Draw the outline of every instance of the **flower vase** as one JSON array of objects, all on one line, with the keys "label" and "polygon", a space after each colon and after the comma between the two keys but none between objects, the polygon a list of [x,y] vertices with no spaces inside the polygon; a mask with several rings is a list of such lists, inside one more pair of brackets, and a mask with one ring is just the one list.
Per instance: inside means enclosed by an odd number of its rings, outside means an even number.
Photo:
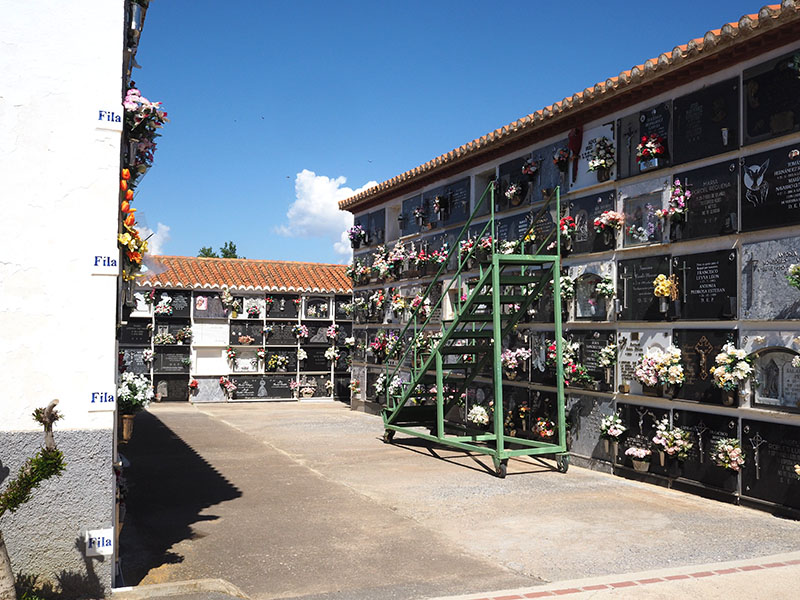
[{"label": "flower vase", "polygon": [[234,310],[234,311],[231,312],[231,318],[235,319],[238,318],[238,312]]},{"label": "flower vase", "polygon": [[602,441],[604,441],[604,450],[606,454],[612,457],[616,457],[618,453],[618,441],[614,439],[614,440],[606,438]]},{"label": "flower vase", "polygon": [[510,380],[517,380],[519,376],[519,374],[516,369],[508,369],[504,368],[503,370],[506,378]]},{"label": "flower vase", "polygon": [[360,239],[354,239],[356,240],[351,240],[351,248],[355,250],[360,248],[361,243]]},{"label": "flower vase", "polygon": [[616,230],[607,228],[603,230],[603,242],[606,247],[611,247],[616,245]]},{"label": "flower vase", "polygon": [[632,459],[633,466],[636,472],[648,472],[649,470],[650,462],[647,460]]},{"label": "flower vase", "polygon": [[488,250],[484,248],[478,248],[475,253],[476,259],[477,257],[478,262],[483,262],[481,263],[489,262],[490,258],[490,254]]},{"label": "flower vase", "polygon": [[135,415],[123,414],[121,417],[122,421],[121,436],[123,442],[129,442],[132,437]]},{"label": "flower vase", "polygon": [[730,390],[726,390],[722,389],[722,402],[724,406],[737,406],[737,393],[738,389]]},{"label": "flower vase", "polygon": [[638,167],[639,165],[639,171],[643,172],[659,168],[660,164],[660,158],[652,158],[648,160],[643,160],[639,162]]},{"label": "flower vase", "polygon": [[611,169],[608,167],[599,167],[596,172],[598,182],[607,182],[610,178]]},{"label": "flower vase", "polygon": [[419,217],[415,217],[416,226],[421,227],[424,225],[424,217],[420,216]]},{"label": "flower vase", "polygon": [[573,246],[573,242],[571,237],[562,235],[561,240],[561,253],[564,257],[568,255],[572,252]]},{"label": "flower vase", "polygon": [[665,452],[661,450],[658,451],[659,463],[662,468],[665,466]]},{"label": "flower vase", "polygon": [[669,237],[670,241],[680,241],[683,237],[684,222],[676,220],[670,220],[669,225]]},{"label": "flower vase", "polygon": [[659,303],[659,312],[663,314],[667,314],[669,307],[669,298],[660,296],[658,297]]}]

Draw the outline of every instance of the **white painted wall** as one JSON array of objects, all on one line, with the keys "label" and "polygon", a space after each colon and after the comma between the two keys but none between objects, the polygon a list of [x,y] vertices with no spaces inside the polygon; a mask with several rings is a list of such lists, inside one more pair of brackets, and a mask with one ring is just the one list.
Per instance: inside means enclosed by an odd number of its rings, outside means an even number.
[{"label": "white painted wall", "polygon": [[59,397],[64,418],[59,429],[111,429],[113,413],[91,413],[87,410],[91,391],[114,391],[116,363],[115,333],[116,269],[93,275],[94,255],[118,256],[116,246],[121,123],[98,122],[99,109],[121,113],[124,0],[83,0],[77,3],[60,0],[27,0],[23,2],[4,2],[0,30],[0,215],[0,377],[5,387],[0,410],[0,431],[38,429],[30,416],[33,409]]}]

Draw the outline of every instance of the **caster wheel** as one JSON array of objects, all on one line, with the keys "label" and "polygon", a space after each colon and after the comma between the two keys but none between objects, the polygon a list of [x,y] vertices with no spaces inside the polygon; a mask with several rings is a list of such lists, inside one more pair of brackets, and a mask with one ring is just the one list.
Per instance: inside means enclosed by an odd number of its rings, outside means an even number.
[{"label": "caster wheel", "polygon": [[384,434],[383,435],[383,442],[386,443],[392,443],[393,440],[396,432],[393,430],[385,430]]},{"label": "caster wheel", "polygon": [[496,467],[496,473],[497,477],[502,479],[506,478],[507,472],[507,461],[501,461]]},{"label": "caster wheel", "polygon": [[556,455],[556,462],[557,470],[561,473],[566,473],[568,470],[570,462],[569,461],[569,454]]}]

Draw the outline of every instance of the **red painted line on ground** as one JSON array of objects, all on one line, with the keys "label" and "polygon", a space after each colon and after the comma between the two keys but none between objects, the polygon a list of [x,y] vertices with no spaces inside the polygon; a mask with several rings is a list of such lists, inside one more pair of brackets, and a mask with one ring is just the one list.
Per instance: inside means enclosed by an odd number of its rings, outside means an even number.
[{"label": "red painted line on ground", "polygon": [[762,566],[758,565],[751,565],[747,566],[740,567],[738,568],[742,571],[749,571],[762,570],[763,568]]},{"label": "red painted line on ground", "polygon": [[777,562],[775,563],[771,563],[763,565],[764,568],[774,568],[779,567],[786,566],[786,563],[781,562]]},{"label": "red painted line on ground", "polygon": [[614,588],[621,588],[635,586],[637,585],[635,581],[623,581],[625,582],[620,582],[610,583],[609,585]]},{"label": "red painted line on ground", "polygon": [[508,595],[506,596],[494,597],[493,600],[523,600],[523,597],[519,595]]},{"label": "red painted line on ground", "polygon": [[739,568],[731,568],[720,570],[715,571],[715,573],[719,575],[723,575],[735,573],[740,572]]},{"label": "red painted line on ground", "polygon": [[649,584],[662,582],[666,581],[662,578],[649,578],[651,579],[637,580],[637,583],[641,585],[644,584]]},{"label": "red painted line on ground", "polygon": [[582,588],[580,588],[584,591],[594,591],[604,589],[610,589],[609,585],[603,584],[597,584],[599,585],[586,586]]},{"label": "red painted line on ground", "polygon": [[668,576],[664,578],[665,580],[669,581],[680,580],[689,579],[689,575],[671,575],[673,576]]},{"label": "red painted line on ground", "polygon": [[553,592],[557,595],[564,595],[569,594],[578,593],[582,590],[581,589],[575,588],[566,588],[568,589],[557,590]]},{"label": "red painted line on ground", "polygon": [[700,578],[712,576],[716,573],[709,571],[705,571],[707,572],[702,572],[694,573],[690,574],[691,577],[696,578]]},{"label": "red painted line on ground", "polygon": [[548,591],[544,591],[542,592],[537,592],[526,594],[523,596],[526,598],[538,598],[552,596],[556,595],[552,592]]}]

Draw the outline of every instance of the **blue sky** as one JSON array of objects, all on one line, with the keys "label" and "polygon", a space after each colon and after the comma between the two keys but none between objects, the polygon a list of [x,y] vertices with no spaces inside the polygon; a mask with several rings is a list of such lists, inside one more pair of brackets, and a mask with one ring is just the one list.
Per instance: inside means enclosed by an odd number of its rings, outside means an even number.
[{"label": "blue sky", "polygon": [[340,241],[349,217],[336,209],[336,201],[371,183],[384,181],[518,118],[561,99],[760,8],[761,4],[737,0],[650,2],[479,2],[475,1],[331,2],[231,0],[225,3],[202,0],[154,0],[148,11],[133,77],[145,97],[163,102],[170,120],[158,142],[155,164],[138,187],[136,200],[141,222],[155,232],[155,251],[166,254],[195,256],[202,245],[217,248],[232,239],[242,255],[251,258],[347,263],[350,249]]}]

